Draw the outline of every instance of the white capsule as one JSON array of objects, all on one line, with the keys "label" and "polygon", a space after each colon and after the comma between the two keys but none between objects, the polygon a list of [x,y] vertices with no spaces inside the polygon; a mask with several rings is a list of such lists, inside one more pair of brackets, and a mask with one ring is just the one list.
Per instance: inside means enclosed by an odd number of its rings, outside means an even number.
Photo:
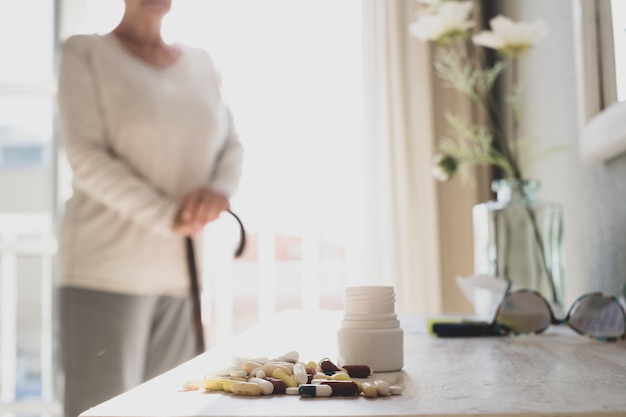
[{"label": "white capsule", "polygon": [[299,394],[303,397],[328,397],[332,395],[332,387],[328,385],[308,384],[302,384],[298,389]]},{"label": "white capsule", "polygon": [[243,369],[244,361],[241,357],[237,356],[232,356],[231,361],[232,364],[232,368]]},{"label": "white capsule", "polygon": [[226,368],[214,371],[206,375],[209,376],[230,376],[230,372],[234,369],[237,369],[233,367],[229,367],[227,368]]},{"label": "white capsule", "polygon": [[306,372],[306,368],[304,364],[300,362],[298,362],[294,364],[293,370],[293,374],[292,376],[297,383],[299,384],[303,384],[307,383],[308,379],[308,376]]},{"label": "white capsule", "polygon": [[230,376],[233,377],[239,377],[244,378],[248,376],[247,372],[243,370],[238,370],[234,369],[230,371]]},{"label": "white capsule", "polygon": [[255,377],[261,379],[266,378],[267,375],[266,374],[262,369],[258,369],[253,375],[257,376]]},{"label": "white capsule", "polygon": [[295,363],[298,361],[299,357],[299,353],[296,351],[290,351],[276,358],[277,361],[282,361],[286,362]]},{"label": "white capsule", "polygon": [[286,394],[291,395],[295,395],[299,394],[298,387],[287,387],[286,390]]},{"label": "white capsule", "polygon": [[252,377],[254,378],[249,378],[248,382],[253,382],[257,384],[262,388],[262,392],[264,395],[268,395],[272,394],[274,390],[274,385],[269,381],[264,379],[258,378],[256,378]]},{"label": "white capsule", "polygon": [[327,377],[326,379],[312,379],[310,383],[311,384],[322,384],[320,383],[324,382],[328,381]]}]

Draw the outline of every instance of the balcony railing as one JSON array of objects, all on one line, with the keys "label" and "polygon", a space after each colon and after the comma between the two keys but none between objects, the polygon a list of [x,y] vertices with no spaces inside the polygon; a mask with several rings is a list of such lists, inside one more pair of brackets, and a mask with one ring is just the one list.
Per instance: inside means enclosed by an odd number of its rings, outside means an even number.
[{"label": "balcony railing", "polygon": [[47,213],[1,213],[0,218],[0,410],[3,414],[25,415],[60,415],[61,406],[56,391],[58,375],[55,354],[53,290],[53,265],[56,248],[51,215]]}]

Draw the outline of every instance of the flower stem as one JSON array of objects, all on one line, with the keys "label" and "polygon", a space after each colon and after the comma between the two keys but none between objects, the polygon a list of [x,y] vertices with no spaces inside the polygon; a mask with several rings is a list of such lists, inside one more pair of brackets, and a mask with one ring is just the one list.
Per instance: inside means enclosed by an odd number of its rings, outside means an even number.
[{"label": "flower stem", "polygon": [[[515,161],[520,161],[519,136],[519,128],[520,124],[519,111],[519,98],[518,93],[519,81],[518,77],[519,69],[519,60],[516,58],[511,58],[511,65],[510,84],[507,92],[509,96],[511,115],[510,113],[511,121],[511,129],[510,140],[512,151],[512,156]],[[522,177],[521,169],[518,162],[517,170],[519,171],[519,176]]]},{"label": "flower stem", "polygon": [[[521,180],[522,176],[516,156],[506,138],[503,115],[500,110],[501,106],[498,105],[494,97],[493,91],[483,84],[476,83],[475,88],[475,96],[478,98],[477,103],[486,111],[489,121],[489,123],[492,128],[494,140],[499,144],[499,149],[510,167],[502,167],[506,172],[507,175],[515,179]],[[474,42],[468,41],[467,46],[469,56],[475,58],[472,64],[475,69],[480,70],[487,67],[485,58],[483,53],[475,47]]]},{"label": "flower stem", "polygon": [[556,289],[553,277],[552,272],[548,267],[547,262],[543,241],[537,222],[535,214],[530,206],[526,206],[526,210],[530,219],[533,228],[534,236],[535,240],[537,244],[537,249],[541,258],[543,268],[546,274],[552,297],[552,301],[556,304],[560,305],[560,301]]}]

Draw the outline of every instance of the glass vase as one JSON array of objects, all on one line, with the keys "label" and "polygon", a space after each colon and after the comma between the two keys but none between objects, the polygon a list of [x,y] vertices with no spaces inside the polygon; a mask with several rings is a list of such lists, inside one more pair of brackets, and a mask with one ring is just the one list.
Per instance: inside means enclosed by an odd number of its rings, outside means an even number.
[{"label": "glass vase", "polygon": [[564,295],[562,242],[563,238],[562,205],[537,201],[536,194],[540,184],[535,180],[500,179],[492,182],[492,190],[498,195],[496,200],[476,205],[473,209],[474,244],[474,269],[476,274],[484,274],[509,280],[514,288],[524,288],[538,291],[549,301],[562,309]]}]

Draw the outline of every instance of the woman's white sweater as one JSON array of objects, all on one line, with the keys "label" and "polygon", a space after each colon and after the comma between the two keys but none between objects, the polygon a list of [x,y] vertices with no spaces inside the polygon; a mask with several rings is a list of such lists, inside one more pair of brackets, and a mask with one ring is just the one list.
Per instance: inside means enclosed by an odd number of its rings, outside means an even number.
[{"label": "woman's white sweater", "polygon": [[235,192],[240,179],[243,151],[234,127],[231,114],[221,97],[219,77],[208,54],[203,50],[182,46],[182,56],[168,68],[157,68],[131,54],[111,35],[76,35],[66,40],[62,49],[58,88],[58,103],[61,127],[61,142],[73,172],[73,194],[66,205],[59,233],[59,284],[129,294],[153,294],[184,295],[188,294],[188,277],[183,238],[173,233],[171,228],[182,196],[200,185],[206,185],[229,196]]}]

